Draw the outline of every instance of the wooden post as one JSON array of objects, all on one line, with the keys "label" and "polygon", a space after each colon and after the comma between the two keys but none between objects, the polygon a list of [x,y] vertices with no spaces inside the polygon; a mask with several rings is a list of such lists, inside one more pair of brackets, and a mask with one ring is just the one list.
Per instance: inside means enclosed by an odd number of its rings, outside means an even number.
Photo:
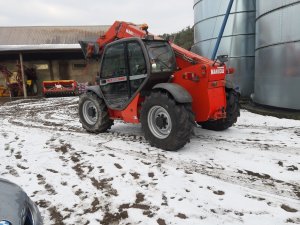
[{"label": "wooden post", "polygon": [[25,77],[23,63],[23,57],[22,53],[19,54],[20,58],[21,73],[22,77],[23,87],[24,98],[27,98],[27,91]]}]

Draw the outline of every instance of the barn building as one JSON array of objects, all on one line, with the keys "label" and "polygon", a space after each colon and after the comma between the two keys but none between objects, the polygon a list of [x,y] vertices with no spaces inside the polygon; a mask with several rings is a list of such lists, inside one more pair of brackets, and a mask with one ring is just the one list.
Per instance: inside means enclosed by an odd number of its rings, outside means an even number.
[{"label": "barn building", "polygon": [[[41,94],[42,88],[42,81],[49,80],[60,80],[73,79],[80,83],[93,82],[98,71],[98,62],[87,63],[85,60],[79,44],[78,43],[79,40],[91,41],[95,41],[99,36],[103,35],[110,26],[102,26],[40,26],[18,27],[0,27],[0,65],[6,66],[9,71],[13,72],[17,70],[16,64],[20,63],[20,58],[23,58],[23,64],[27,67],[36,69],[37,75],[38,93]],[[0,85],[5,86],[5,80],[3,74],[0,73]]]}]

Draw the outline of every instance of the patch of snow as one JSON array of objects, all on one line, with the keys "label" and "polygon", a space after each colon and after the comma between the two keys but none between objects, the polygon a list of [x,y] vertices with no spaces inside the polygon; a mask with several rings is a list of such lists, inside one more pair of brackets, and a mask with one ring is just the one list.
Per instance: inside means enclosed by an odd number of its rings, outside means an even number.
[{"label": "patch of snow", "polygon": [[218,224],[251,225],[255,224],[274,225],[300,223],[300,121],[290,120],[258,115],[242,110],[240,118],[235,126],[223,132],[215,132],[196,128],[190,143],[177,152],[167,152],[150,146],[145,140],[140,125],[125,124],[117,121],[110,132],[97,135],[87,133],[81,127],[77,113],[78,97],[33,100],[21,100],[4,104],[0,108],[0,176],[20,185],[39,206],[45,224],[100,224],[177,224],[181,225]]}]

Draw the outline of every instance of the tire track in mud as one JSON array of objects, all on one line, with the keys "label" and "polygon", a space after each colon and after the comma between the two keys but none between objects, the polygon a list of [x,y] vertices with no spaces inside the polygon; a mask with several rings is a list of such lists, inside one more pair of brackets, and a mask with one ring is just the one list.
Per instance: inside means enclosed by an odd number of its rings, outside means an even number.
[{"label": "tire track in mud", "polygon": [[[236,140],[221,138],[223,137],[210,136],[199,134],[195,134],[191,140],[195,139],[200,140],[204,142],[215,142],[226,143],[232,145],[236,145],[243,146],[248,148],[252,148],[263,151],[268,151],[273,152],[284,153],[286,154],[291,153],[296,155],[300,155],[300,151],[297,150],[300,148],[290,146],[286,146],[285,143],[280,143],[276,144],[266,143],[265,142],[269,141],[271,142],[273,140],[269,140],[263,139],[265,140],[260,140],[256,138],[251,138]],[[219,145],[222,146],[222,144]]]},{"label": "tire track in mud", "polygon": [[183,161],[182,159],[170,158],[163,151],[159,153],[157,151],[148,149],[147,153],[141,151],[141,152],[130,150],[132,151],[121,151],[118,149],[105,146],[105,144],[100,144],[98,145],[109,152],[117,152],[121,154],[129,155],[133,157],[137,157],[141,160],[145,160],[149,162],[152,166],[157,165],[163,167],[167,165],[184,171],[188,174],[200,174],[215,178],[221,180],[225,182],[234,184],[243,187],[262,192],[267,192],[267,193],[296,200],[300,199],[300,185],[296,183],[291,183],[276,179],[267,174],[254,172],[247,170],[227,170],[221,165],[209,162],[206,162],[206,164],[200,164],[193,160],[189,161]]},{"label": "tire track in mud", "polygon": [[[197,163],[185,162],[181,160],[176,162],[176,166],[182,169],[210,176],[228,182],[260,191],[264,191],[266,190],[270,193],[279,195],[285,197],[299,198],[300,187],[294,184],[274,179],[268,175],[263,175],[253,172],[240,170],[234,171],[227,170],[206,164],[207,165],[201,165]],[[32,125],[30,127],[48,130],[52,130],[64,132],[86,133],[82,128],[64,125],[62,120],[60,123],[47,122],[45,126],[45,120],[33,117],[31,120],[35,122],[41,122],[41,125]],[[123,141],[138,142],[148,145],[143,136],[127,134],[116,131],[100,134],[98,135],[109,141],[116,138]],[[241,144],[245,146],[253,147],[264,150],[273,149],[270,151],[287,152],[295,152],[295,149],[290,147],[286,147],[282,150],[282,146],[259,143],[251,141],[239,140],[235,140],[234,144]],[[195,135],[192,140],[196,138],[204,142],[207,141],[215,141],[233,144],[233,142],[224,138],[220,138],[212,136],[200,135]],[[146,156],[142,153],[132,151],[125,154],[133,155],[153,162],[151,153],[148,152]],[[44,107],[38,108],[32,107],[40,113],[40,109],[49,119],[53,113],[53,107]],[[10,118],[9,122],[15,125],[27,127],[28,125],[13,120],[16,118]],[[58,104],[55,106],[67,106],[73,108],[73,109],[77,107],[76,102],[70,105],[65,103]],[[174,159],[169,160],[166,156],[163,163],[174,164]],[[113,150],[104,146],[108,150]],[[118,151],[118,149],[114,149],[113,151]],[[266,129],[262,125],[261,128]],[[238,126],[241,127],[248,127],[246,126]]]},{"label": "tire track in mud", "polygon": [[[31,122],[30,127],[48,130],[52,130],[64,132],[86,133],[81,127],[65,125],[66,120],[72,121],[77,118],[77,107],[78,99],[75,98],[70,101],[60,102],[62,99],[53,100],[48,103],[52,105],[47,105],[47,101],[31,101],[32,105],[28,107],[29,102],[15,106],[14,103],[4,105],[8,108],[1,112],[0,115],[4,115],[8,119],[9,123],[19,126],[29,127],[21,121],[27,121]],[[175,166],[183,170],[205,175],[231,183],[256,190],[266,192],[288,198],[299,199],[300,188],[299,185],[274,179],[269,174],[262,174],[250,171],[242,170],[230,170],[214,165],[213,166],[208,163],[203,165],[196,162],[186,162],[172,158],[172,160],[162,153],[166,157],[159,163]],[[257,149],[274,151],[279,152],[292,152],[298,154],[295,147],[288,147],[277,144],[267,144],[249,140],[230,140],[220,137],[197,134],[191,139],[200,139],[201,141],[227,143],[246,146]],[[148,145],[143,136],[127,134],[122,132],[114,131],[98,135],[108,140],[117,139],[124,141],[137,142]],[[143,152],[131,151],[126,151],[122,150],[122,154],[138,157],[141,159],[148,160],[155,164],[158,160],[155,158],[157,151],[152,151],[148,150],[147,155]],[[296,128],[288,127],[271,127],[252,125],[238,125],[235,127],[242,129],[246,129],[250,128],[254,130],[265,131],[273,131],[292,130]],[[110,148],[100,143],[102,148],[109,151],[119,151],[119,149]],[[68,107],[69,118],[65,117],[66,110],[59,111],[64,107]],[[8,115],[9,110],[13,110],[14,115]],[[62,114],[64,119],[60,120],[57,118]],[[55,122],[52,119],[54,114],[56,115]],[[52,110],[59,109],[54,113]]]},{"label": "tire track in mud", "polygon": [[[136,192],[136,202],[130,202],[119,205],[119,204],[110,199],[118,196],[118,190],[114,189],[111,184],[115,177],[108,176],[102,166],[95,167],[97,165],[88,162],[88,157],[96,157],[96,154],[106,155],[109,152],[106,152],[102,149],[96,146],[95,155],[91,156],[87,151],[73,149],[71,145],[62,140],[62,135],[54,135],[51,139],[47,141],[47,145],[54,149],[60,156],[59,158],[75,171],[78,177],[84,182],[91,183],[94,188],[99,192],[105,195],[101,196],[89,195],[89,199],[87,199],[87,194],[95,193],[94,189],[86,193],[84,188],[78,189],[79,187],[72,187],[75,195],[80,197],[81,201],[86,203],[81,203],[75,207],[80,208],[80,212],[74,214],[79,217],[85,214],[94,213],[98,211],[102,212],[104,214],[101,221],[101,224],[118,224],[117,222],[127,218],[128,216],[128,210],[133,209],[138,209],[142,211],[143,215],[152,218],[159,209],[155,206],[144,200],[140,193]],[[88,168],[89,165],[93,165],[100,176],[94,176],[88,171],[81,169],[84,167]],[[129,173],[137,183],[138,182],[140,174],[129,172]],[[123,178],[122,166],[119,163],[114,163],[115,167],[120,170],[120,174]],[[119,159],[113,154],[108,154],[112,158]],[[138,185],[146,185],[143,181]],[[149,177],[153,176],[155,175],[150,173]],[[150,167],[150,164],[146,165]],[[77,169],[77,165],[80,165]],[[59,209],[63,207],[60,206]]]},{"label": "tire track in mud", "polygon": [[[73,117],[69,119],[65,119],[59,120],[56,118],[51,121],[51,115],[55,114],[54,113],[52,108],[49,112],[43,112],[46,118],[34,117],[27,117],[21,114],[12,118],[8,118],[8,122],[14,125],[18,126],[36,128],[46,130],[61,131],[81,133],[87,133],[78,123],[78,126],[74,125],[69,125],[65,123],[68,122],[73,121],[77,119],[77,112],[73,113]],[[195,134],[191,139],[191,141],[196,140],[200,140],[204,142],[208,142],[215,141],[231,144],[240,145],[267,151],[286,153],[292,152],[293,154],[300,155],[300,152],[296,151],[298,149],[297,147],[287,146],[283,143],[276,144],[264,143],[267,140],[250,139],[232,140],[219,137],[203,135],[199,134]],[[139,142],[143,143],[148,144],[145,140],[143,136],[134,134],[130,134],[117,131],[110,131],[107,133],[97,134],[105,139],[110,138],[120,138],[121,140],[128,141]],[[73,109],[78,106],[73,105]],[[24,123],[23,121],[28,121],[28,123]],[[60,115],[56,113],[57,117]],[[194,128],[197,129],[202,129],[200,128]],[[22,118],[22,116],[27,118]]]},{"label": "tire track in mud", "polygon": [[[84,215],[98,213],[96,220],[107,222],[107,224],[117,219],[115,214],[110,211],[114,207],[110,205],[113,201],[110,199],[118,196],[118,191],[112,187],[112,183],[115,178],[108,175],[101,166],[96,167],[87,161],[84,157],[90,157],[87,152],[73,148],[71,144],[66,142],[62,139],[62,135],[58,135],[55,134],[47,141],[47,145],[55,151],[59,156],[59,158],[64,164],[72,169],[81,181],[86,183],[85,187],[76,184],[72,185],[67,183],[65,185],[70,187],[75,196],[76,196],[81,200],[73,207],[79,209],[75,211],[60,205],[55,207],[60,210],[64,216],[60,218],[65,224],[70,216],[77,218],[78,222]],[[87,219],[83,219],[82,224],[89,224],[92,222]],[[47,209],[51,214],[52,207],[48,204]]]},{"label": "tire track in mud", "polygon": [[295,129],[295,127],[285,127],[281,126],[281,127],[276,126],[258,125],[246,125],[236,124],[235,127],[244,129],[245,128],[250,128],[254,130],[258,130],[260,131],[265,130],[274,131],[291,130]]},{"label": "tire track in mud", "polygon": [[[73,121],[77,119],[77,107],[78,99],[73,98],[70,102],[64,102],[67,100],[63,99],[60,99],[53,101],[48,102],[43,99],[31,101],[32,105],[21,104],[15,105],[11,102],[11,108],[7,103],[4,107],[3,105],[0,115],[7,119],[9,123],[18,126],[36,128],[47,130],[65,131],[78,132],[83,133],[83,128],[65,124]],[[55,102],[60,100],[65,101],[63,102]],[[56,114],[56,118],[51,117]],[[45,104],[41,104],[40,100],[41,101]],[[58,119],[60,117],[63,119]]]},{"label": "tire track in mud", "polygon": [[[6,103],[2,108],[0,115],[2,114],[7,117],[9,122],[15,125],[22,126],[27,126],[29,125],[20,121],[25,121],[32,122],[29,126],[36,128],[46,129],[50,129],[62,131],[70,131],[82,133],[86,133],[81,127],[78,122],[78,127],[74,126],[66,125],[66,120],[67,122],[79,120],[77,113],[78,103],[78,98],[66,98],[68,99],[60,98],[56,98],[49,101],[45,99],[27,100],[21,100],[17,106],[14,102],[10,103]],[[254,143],[260,141],[255,139],[239,140],[228,140],[224,138],[217,138],[213,136],[209,136],[196,134],[193,138],[198,138],[204,141],[222,141],[230,143],[234,142],[240,144],[256,144],[255,148],[256,147],[261,147],[262,149],[275,148],[279,148],[278,150],[285,146],[273,144],[273,145],[261,143]],[[270,131],[295,130],[296,136],[300,130],[298,130],[293,127],[279,127],[251,125],[242,125],[238,124],[234,127],[243,129],[246,128],[252,128],[253,130],[264,131]],[[120,132],[113,132],[113,136],[119,136],[124,137],[124,134]],[[28,102],[37,104],[27,106]],[[12,109],[16,109],[12,111],[15,113],[10,114]],[[65,118],[66,114],[68,114],[69,118]],[[138,139],[143,139],[143,137],[139,137]],[[55,118],[51,117],[56,114]],[[59,119],[60,115],[63,119]],[[290,148],[293,150],[295,148]]]}]

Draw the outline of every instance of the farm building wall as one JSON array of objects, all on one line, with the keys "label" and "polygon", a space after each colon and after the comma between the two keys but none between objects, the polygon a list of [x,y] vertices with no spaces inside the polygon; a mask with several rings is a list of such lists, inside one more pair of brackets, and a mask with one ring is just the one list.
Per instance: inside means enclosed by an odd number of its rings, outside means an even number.
[{"label": "farm building wall", "polygon": [[[75,59],[73,60],[46,60],[24,61],[24,65],[27,67],[36,69],[38,81],[38,93],[41,94],[42,92],[42,82],[48,80],[62,80],[66,79],[75,80],[79,83],[94,83],[96,75],[99,70],[99,63],[95,62],[86,64],[85,60]],[[9,71],[14,72],[18,69],[16,65],[18,62],[15,60],[11,60],[7,61],[0,61],[0,65],[5,65]],[[0,73],[0,85],[5,86],[5,81],[4,76]]]}]

